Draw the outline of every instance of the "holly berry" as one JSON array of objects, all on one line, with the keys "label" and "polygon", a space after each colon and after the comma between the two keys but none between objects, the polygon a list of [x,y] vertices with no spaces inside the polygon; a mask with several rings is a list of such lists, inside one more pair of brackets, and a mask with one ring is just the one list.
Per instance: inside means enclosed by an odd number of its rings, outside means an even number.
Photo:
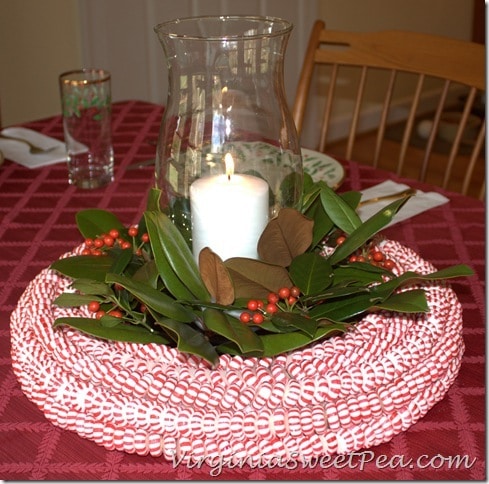
[{"label": "holly berry", "polygon": [[294,286],[293,285],[290,289],[290,295],[293,297],[298,298],[300,295],[300,289],[298,287]]},{"label": "holly berry", "polygon": [[280,299],[279,295],[273,292],[272,292],[268,294],[267,298],[268,302],[272,304],[276,304]]},{"label": "holly berry", "polygon": [[108,314],[113,317],[120,318],[124,317],[123,316],[122,312],[119,310],[115,309],[110,311],[109,312]]},{"label": "holly berry", "polygon": [[102,248],[104,245],[104,240],[101,238],[97,237],[93,242],[93,247],[98,248]]},{"label": "holly berry", "polygon": [[278,294],[281,299],[288,299],[290,295],[290,289],[286,287],[284,287],[279,289]]},{"label": "holly berry", "polygon": [[128,230],[128,235],[132,237],[136,237],[138,233],[138,227],[134,226],[131,226]]},{"label": "holly berry", "polygon": [[113,246],[115,241],[113,237],[109,235],[106,235],[103,239],[104,245],[108,247],[112,247]]},{"label": "holly berry", "polygon": [[376,262],[381,262],[384,260],[384,256],[382,252],[378,251],[374,251],[371,255],[372,255],[372,260]]},{"label": "holly berry", "polygon": [[88,305],[88,310],[91,312],[95,313],[100,309],[100,305],[99,302],[95,301],[91,301]]},{"label": "holly berry", "polygon": [[251,317],[250,313],[246,312],[242,312],[240,315],[240,321],[244,323],[248,323],[251,319]]},{"label": "holly berry", "polygon": [[148,233],[144,233],[143,235],[142,233],[141,240],[144,244],[145,243],[149,242],[149,237]]},{"label": "holly berry", "polygon": [[118,239],[120,234],[118,230],[116,229],[111,229],[108,234],[108,235],[114,239]]},{"label": "holly berry", "polygon": [[265,308],[266,313],[270,314],[274,314],[274,313],[278,312],[278,308],[276,304],[274,303],[268,303]]},{"label": "holly berry", "polygon": [[100,311],[97,311],[95,315],[96,319],[100,319],[107,313],[103,310],[98,310]]},{"label": "holly berry", "polygon": [[257,312],[253,314],[252,319],[253,323],[258,324],[259,324],[263,323],[264,319],[264,318],[263,314]]},{"label": "holly berry", "polygon": [[343,244],[346,240],[346,236],[342,235],[336,238],[336,244],[339,245]]},{"label": "holly berry", "polygon": [[253,300],[249,300],[247,304],[247,308],[251,311],[256,311],[258,308],[259,303],[257,302],[259,301],[255,300],[251,299]]},{"label": "holly berry", "polygon": [[383,267],[389,270],[391,270],[395,268],[396,266],[395,262],[390,259],[386,259],[383,263]]}]

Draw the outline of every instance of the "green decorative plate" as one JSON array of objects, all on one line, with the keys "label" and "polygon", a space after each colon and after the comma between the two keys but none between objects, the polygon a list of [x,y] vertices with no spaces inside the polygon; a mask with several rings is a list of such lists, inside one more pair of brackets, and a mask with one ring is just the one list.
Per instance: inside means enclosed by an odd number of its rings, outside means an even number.
[{"label": "green decorative plate", "polygon": [[305,172],[309,174],[315,182],[322,180],[326,182],[331,188],[336,189],[341,185],[345,177],[345,171],[342,165],[335,159],[323,153],[308,149],[302,148],[303,167]]}]

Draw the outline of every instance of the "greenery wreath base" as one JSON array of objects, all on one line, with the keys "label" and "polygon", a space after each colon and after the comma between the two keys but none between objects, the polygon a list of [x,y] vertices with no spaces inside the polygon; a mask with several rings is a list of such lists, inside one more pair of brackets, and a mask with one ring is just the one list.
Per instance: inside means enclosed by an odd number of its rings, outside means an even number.
[{"label": "greenery wreath base", "polygon": [[[306,175],[304,192],[299,207],[282,209],[268,224],[258,243],[259,260],[234,258],[223,261],[207,247],[201,251],[197,265],[187,243],[169,216],[160,209],[160,191],[152,188],[148,197],[147,208],[137,226],[126,228],[114,214],[96,208],[77,213],[77,223],[85,242],[81,254],[59,259],[50,268],[73,280],[70,289],[54,300],[59,307],[92,307],[93,315],[86,317],[59,317],[53,323],[55,327],[67,325],[92,336],[108,340],[139,343],[156,343],[175,347],[181,352],[197,355],[215,366],[222,354],[250,357],[270,357],[296,350],[326,338],[346,332],[368,313],[383,311],[394,313],[421,313],[429,311],[423,285],[439,280],[473,274],[465,264],[425,274],[410,271],[399,274],[394,260],[389,260],[382,254],[380,230],[388,224],[405,203],[408,197],[393,202],[363,223],[355,212],[362,195],[358,192],[336,193],[323,182],[315,183]],[[298,293],[280,299],[270,313],[266,309],[271,297],[293,287]],[[259,317],[247,319],[241,315],[251,308]]]}]

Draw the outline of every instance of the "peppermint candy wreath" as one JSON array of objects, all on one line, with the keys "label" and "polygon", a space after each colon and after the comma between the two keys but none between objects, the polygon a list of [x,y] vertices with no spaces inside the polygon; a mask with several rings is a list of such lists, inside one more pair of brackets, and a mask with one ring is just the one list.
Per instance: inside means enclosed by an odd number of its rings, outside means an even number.
[{"label": "peppermint candy wreath", "polygon": [[[164,345],[122,343],[93,338],[70,328],[53,329],[52,323],[59,316],[90,314],[82,308],[58,308],[51,302],[68,287],[71,281],[46,268],[27,287],[11,317],[12,358],[14,371],[26,396],[38,406],[50,422],[109,449],[173,459],[186,463],[225,458],[230,462],[268,463],[291,460],[307,462],[311,458],[366,449],[390,440],[422,418],[444,396],[458,374],[464,349],[462,334],[462,308],[453,290],[445,283],[424,283],[430,313],[411,315],[383,313],[369,314],[347,334],[322,341],[309,347],[273,358],[246,358],[223,355],[215,369],[200,359]],[[382,250],[395,259],[402,272],[410,270],[428,274],[436,269],[411,250],[394,241],[384,241]]]}]

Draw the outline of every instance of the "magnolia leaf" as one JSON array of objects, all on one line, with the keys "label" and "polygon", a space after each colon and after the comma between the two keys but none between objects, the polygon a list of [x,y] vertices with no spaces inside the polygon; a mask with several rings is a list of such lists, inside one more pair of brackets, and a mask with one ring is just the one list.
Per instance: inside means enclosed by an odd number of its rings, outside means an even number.
[{"label": "magnolia leaf", "polygon": [[78,212],[76,215],[76,223],[81,234],[86,238],[94,238],[108,232],[112,229],[123,230],[124,226],[120,221],[117,216],[110,212],[100,209],[86,209]]},{"label": "magnolia leaf", "polygon": [[379,211],[350,233],[344,242],[336,248],[334,252],[328,257],[332,265],[337,263],[345,259],[351,254],[359,248],[381,229],[388,224],[399,210],[407,201],[410,197],[405,197],[391,203]]},{"label": "magnolia leaf", "polygon": [[327,325],[318,327],[313,337],[311,337],[299,332],[290,333],[272,334],[260,335],[263,344],[264,352],[263,357],[270,357],[289,352],[298,349],[328,336],[333,336],[346,331],[347,326],[342,324],[332,323]]},{"label": "magnolia leaf", "polygon": [[258,253],[261,259],[266,262],[288,268],[293,258],[305,252],[311,244],[313,239],[313,228],[314,222],[296,210],[291,208],[283,208],[275,218],[270,221],[261,236],[258,243]]},{"label": "magnolia leaf", "polygon": [[106,327],[112,328],[123,324],[123,320],[121,318],[109,315],[110,314],[105,314],[99,319],[101,326]]},{"label": "magnolia leaf", "polygon": [[323,206],[318,196],[310,206],[305,213],[306,216],[314,221],[313,232],[313,240],[311,244],[312,247],[316,247],[333,228],[334,227],[334,223],[325,211]]},{"label": "magnolia leaf", "polygon": [[381,303],[377,304],[377,308],[397,312],[406,313],[427,312],[429,309],[426,299],[424,290],[420,289],[416,290],[411,290],[400,293],[396,293],[391,296]]},{"label": "magnolia leaf", "polygon": [[225,261],[224,263],[233,282],[236,298],[248,298],[265,299],[270,292],[276,292],[282,287],[291,287],[292,283],[287,270],[283,267],[276,265],[268,264],[262,261],[245,258],[232,258]]},{"label": "magnolia leaf", "polygon": [[132,276],[133,281],[142,282],[154,288],[158,287],[157,286],[159,274],[158,269],[154,260],[155,259],[151,259],[140,267]]},{"label": "magnolia leaf", "polygon": [[110,252],[115,256],[114,262],[109,271],[117,274],[121,274],[126,268],[133,258],[133,254],[132,249],[125,249],[123,250],[115,249]]},{"label": "magnolia leaf", "polygon": [[375,282],[382,282],[383,280],[382,275],[392,276],[391,272],[379,266],[375,266],[369,263],[361,262],[353,262],[343,266],[336,267],[334,271],[334,284],[344,286],[347,284],[361,285],[365,287]]},{"label": "magnolia leaf", "polygon": [[201,277],[209,293],[218,304],[229,305],[233,303],[235,298],[234,293],[234,286],[229,274],[221,258],[209,248],[207,247],[202,249],[199,255],[199,266]]},{"label": "magnolia leaf", "polygon": [[115,295],[112,288],[104,282],[100,282],[89,279],[78,278],[72,282],[71,286],[75,289],[86,295],[111,296]]},{"label": "magnolia leaf", "polygon": [[202,280],[196,263],[190,250],[178,229],[165,214],[158,212],[152,212],[146,211],[145,218],[152,248],[160,274],[163,279],[168,270],[163,258],[165,258],[173,271],[178,277],[186,288],[193,294],[194,298],[205,301],[211,298]]},{"label": "magnolia leaf", "polygon": [[51,264],[50,268],[57,271],[66,276],[75,279],[79,278],[90,279],[100,282],[105,282],[105,277],[113,265],[114,259],[110,254],[102,257],[100,256],[84,255],[69,257],[58,260]]},{"label": "magnolia leaf", "polygon": [[148,193],[148,195],[146,205],[146,210],[149,211],[160,211],[160,201],[162,193],[161,189],[155,188],[151,188]]},{"label": "magnolia leaf", "polygon": [[185,323],[192,322],[195,318],[194,313],[184,306],[178,303],[172,298],[146,284],[132,280],[122,275],[112,274],[107,274],[107,282],[119,284],[132,294],[139,300],[147,306],[162,315]]},{"label": "magnolia leaf", "polygon": [[86,305],[93,301],[102,302],[104,299],[98,296],[92,295],[87,295],[75,293],[64,293],[56,297],[52,303],[60,307],[78,307]]},{"label": "magnolia leaf", "polygon": [[308,252],[295,257],[290,265],[289,272],[291,278],[294,285],[300,288],[301,292],[306,295],[316,294],[323,290],[331,284],[333,279],[333,273],[332,268],[328,260],[316,253]]},{"label": "magnolia leaf", "polygon": [[261,341],[254,331],[237,319],[229,316],[223,312],[218,310],[209,308],[203,311],[203,315],[204,323],[207,328],[217,334],[222,336],[236,344],[243,354],[254,353],[261,353],[264,349]]},{"label": "magnolia leaf", "polygon": [[65,325],[72,327],[86,334],[104,339],[113,341],[130,342],[142,344],[149,343],[168,344],[172,342],[156,331],[152,332],[141,326],[137,326],[129,324],[120,324],[114,327],[101,326],[100,320],[93,318],[62,317],[56,319],[53,324],[54,327]]},{"label": "magnolia leaf", "polygon": [[303,316],[297,313],[280,311],[272,315],[271,320],[274,326],[284,332],[300,331],[310,337],[314,337],[317,327],[317,321],[313,319]]},{"label": "magnolia leaf", "polygon": [[320,197],[325,211],[338,228],[348,234],[352,233],[355,230],[362,225],[362,221],[356,212],[348,203],[325,184],[322,184],[321,188]]},{"label": "magnolia leaf", "polygon": [[156,315],[155,316],[156,324],[160,326],[168,332],[172,333],[177,342],[177,348],[179,351],[199,356],[212,364],[217,363],[219,356],[212,344],[208,341],[203,333],[193,328],[189,325],[179,323],[170,319],[160,318]]}]

